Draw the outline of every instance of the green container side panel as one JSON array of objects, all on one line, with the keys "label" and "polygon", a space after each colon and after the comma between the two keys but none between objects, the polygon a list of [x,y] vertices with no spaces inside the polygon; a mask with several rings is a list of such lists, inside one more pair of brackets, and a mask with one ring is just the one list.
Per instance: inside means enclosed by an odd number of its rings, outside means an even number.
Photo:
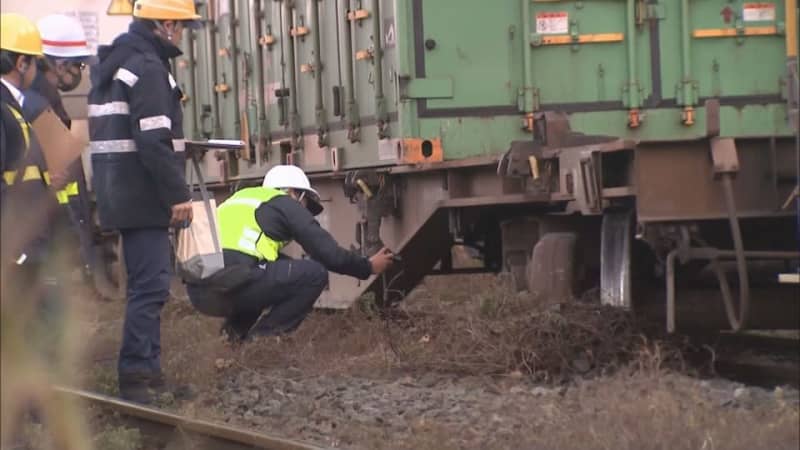
[{"label": "green container side panel", "polygon": [[[423,37],[411,35],[415,40],[416,57],[424,64],[424,78],[452,80],[453,88],[453,98],[434,98],[428,101],[429,108],[460,108],[499,105],[515,106],[522,78],[521,43],[524,39],[518,7],[511,8],[483,0],[461,0],[456,9],[444,2],[426,1],[422,3]],[[517,2],[502,2],[509,6]],[[436,92],[430,92],[431,97],[436,97]]]},{"label": "green container side panel", "polygon": [[695,124],[689,127],[682,124],[680,120],[682,110],[675,108],[647,109],[642,115],[642,124],[638,128],[632,129],[628,127],[628,112],[624,110],[605,112],[595,112],[575,113],[570,116],[570,123],[573,129],[588,134],[597,135],[620,136],[641,141],[661,141],[692,140],[702,138],[706,133],[705,111],[703,107],[698,110]]},{"label": "green container side panel", "polygon": [[[287,18],[285,1],[235,0],[236,49],[232,48],[228,1],[221,0],[212,14],[217,20],[209,42],[207,30],[194,31],[194,65],[176,64],[176,78],[187,96],[185,126],[189,138],[241,139],[237,125],[243,110],[252,143],[262,134],[270,144],[254,163],[238,161],[237,177],[261,173],[285,154],[294,127],[301,135],[298,161],[311,172],[332,170],[332,148],[336,148],[340,169],[398,164],[404,139],[440,139],[446,160],[503,153],[512,141],[532,138],[521,128],[527,104],[537,111],[568,111],[573,131],[649,141],[700,139],[706,137],[706,99],[720,98],[720,134],[731,137],[792,135],[787,122],[785,16],[784,1],[702,0],[661,0],[644,2],[623,0],[563,1],[503,0],[295,0]],[[351,67],[357,116],[349,116],[347,70]],[[388,121],[388,136],[379,139],[376,123],[380,105]],[[696,110],[693,125],[682,124],[681,113],[686,102]],[[628,127],[630,107],[641,109],[641,125],[635,128]],[[266,127],[259,128],[259,92],[263,92]],[[328,129],[327,142],[320,146],[317,135],[321,120]],[[351,121],[358,122],[359,139],[351,140],[347,130]],[[306,35],[291,37],[291,26],[309,28]],[[253,24],[253,2],[261,7],[262,17]],[[297,103],[298,122],[292,127],[292,104]],[[227,83],[227,93],[215,94],[214,86]],[[258,43],[262,36],[272,36],[272,46]],[[359,13],[356,20],[345,20],[348,11]],[[313,7],[318,9],[319,25],[313,24]],[[260,79],[256,68],[260,57],[264,66]],[[714,37],[699,38],[696,33],[719,34]],[[755,30],[768,35],[747,35]],[[238,69],[238,79],[234,79],[234,63]],[[196,82],[191,90],[190,71]]]},{"label": "green container side panel", "polygon": [[[636,129],[629,129],[626,124],[627,116],[626,111],[575,113],[570,116],[571,127],[587,134],[623,136],[645,142],[650,141],[679,141],[700,139],[706,137],[706,108],[698,107],[696,111],[696,121],[691,127],[680,123],[681,110],[677,108],[670,108],[647,110],[643,118],[643,125]],[[785,105],[753,105],[745,107],[724,106],[720,108],[720,137],[750,137],[791,136],[794,132],[789,128]]]},{"label": "green container side panel", "polygon": [[477,118],[473,117],[461,118],[425,119],[421,124],[421,137],[430,138],[441,137],[441,141],[445,159],[450,160],[487,155],[500,154],[508,150],[511,141],[532,139],[530,135],[522,131],[519,118],[512,116],[492,116],[494,117]]},{"label": "green container side panel", "polygon": [[[755,36],[708,38],[691,38],[691,70],[690,77],[698,83],[700,97],[725,96],[779,95],[785,74],[785,37],[782,33],[770,36]],[[775,20],[744,20],[745,5],[750,5],[755,2],[716,0],[717,1],[691,2],[690,29],[692,33],[697,30],[714,29],[734,29],[737,22],[746,29],[752,27],[774,26],[782,29],[784,17],[784,2],[765,2],[758,5],[774,8],[758,8],[770,11],[761,14],[768,16],[774,14]],[[740,19],[730,18],[729,23],[725,23],[726,8],[739,15]],[[748,19],[756,13],[747,12]]]},{"label": "green container side panel", "polygon": [[272,36],[276,41],[271,46],[264,46],[259,50],[264,58],[264,87],[265,92],[267,117],[270,131],[274,132],[283,129],[286,112],[281,110],[280,99],[276,94],[281,90],[288,87],[284,65],[284,58],[283,41],[280,36],[283,28],[282,20],[283,16],[281,7],[283,3],[273,2],[262,2],[265,20],[262,25],[264,35]]},{"label": "green container side panel", "polygon": [[758,137],[781,136],[792,136],[795,132],[789,127],[786,107],[782,105],[752,105],[744,108],[728,107],[721,108],[720,115],[721,129],[720,134],[725,137]]},{"label": "green container side panel", "polygon": [[[532,50],[532,85],[538,89],[540,103],[544,105],[558,105],[566,103],[620,102],[627,103],[626,93],[631,86],[638,91],[640,99],[647,97],[652,90],[650,66],[649,32],[647,27],[637,26],[632,36],[628,31],[626,23],[627,17],[625,0],[612,1],[535,3],[532,9],[531,26],[533,46]],[[618,41],[551,45],[543,45],[545,39],[572,33],[577,36],[620,35],[622,40]],[[634,41],[634,55],[635,77],[630,81],[628,54],[628,44]]]}]

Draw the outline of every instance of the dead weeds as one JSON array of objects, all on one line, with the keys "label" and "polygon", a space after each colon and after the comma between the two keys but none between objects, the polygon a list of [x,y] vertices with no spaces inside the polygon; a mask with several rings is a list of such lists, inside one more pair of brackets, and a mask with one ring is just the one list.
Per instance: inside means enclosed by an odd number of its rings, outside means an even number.
[{"label": "dead weeds", "polygon": [[774,403],[766,402],[749,407],[721,407],[719,400],[698,385],[676,374],[663,371],[628,370],[614,376],[577,384],[553,411],[547,426],[547,433],[534,434],[531,444],[535,448],[633,450],[708,450],[795,449],[800,441],[799,415],[796,407],[778,406]]},{"label": "dead weeds", "polygon": [[[339,312],[314,311],[297,331],[286,337],[261,339],[233,348],[218,335],[221,320],[200,315],[185,301],[172,300],[164,311],[162,334],[165,370],[170,378],[191,382],[201,390],[212,392],[232,373],[246,371],[284,374],[294,380],[329,375],[363,376],[373,379],[397,377],[398,372],[413,377],[434,372],[447,376],[501,376],[569,386],[566,393],[548,407],[532,413],[529,429],[521,430],[512,442],[493,441],[491,445],[461,446],[459,439],[468,435],[430,423],[413,433],[413,438],[398,443],[384,428],[352,426],[338,433],[338,439],[368,445],[364,448],[402,448],[441,449],[454,448],[673,449],[712,450],[716,449],[785,448],[798,442],[798,408],[782,410],[757,405],[754,411],[718,406],[689,382],[672,382],[673,373],[682,371],[681,343],[655,336],[646,324],[640,323],[625,312],[584,302],[556,305],[535,305],[527,295],[518,295],[502,277],[433,277],[397,308],[382,312],[366,299],[355,308]],[[102,313],[109,321],[98,321],[92,346],[113,357],[118,347],[122,308],[115,304],[113,314]],[[189,403],[180,407],[189,416],[227,418],[215,409],[213,397],[206,403]],[[112,384],[110,375],[95,377],[99,384]],[[475,435],[476,442],[492,438]]]},{"label": "dead weeds", "polygon": [[[605,375],[636,361],[641,368],[682,367],[678,342],[664,339],[652,340],[652,333],[629,313],[614,308],[581,302],[553,305],[536,304],[529,296],[518,294],[501,278],[472,277],[459,287],[470,292],[466,294],[450,287],[440,292],[435,280],[398,308],[380,310],[367,298],[350,310],[335,313],[315,311],[296,332],[286,337],[261,339],[234,349],[216,361],[217,370],[266,370],[290,368],[305,376],[367,373],[371,376],[388,375],[399,370],[407,373],[434,372],[471,376],[515,375],[528,377],[533,382],[560,384],[574,379]],[[473,289],[482,283],[484,289]]]}]

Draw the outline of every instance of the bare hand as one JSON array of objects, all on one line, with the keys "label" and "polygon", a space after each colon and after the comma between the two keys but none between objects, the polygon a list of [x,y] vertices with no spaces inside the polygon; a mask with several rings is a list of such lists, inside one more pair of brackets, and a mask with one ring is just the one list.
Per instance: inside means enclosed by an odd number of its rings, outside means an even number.
[{"label": "bare hand", "polygon": [[393,262],[393,254],[390,250],[386,248],[382,248],[381,250],[371,257],[369,259],[370,264],[372,269],[372,273],[377,275],[382,273],[392,266]]},{"label": "bare hand", "polygon": [[171,225],[179,227],[188,227],[193,218],[192,200],[186,202],[177,204],[172,206],[172,212]]},{"label": "bare hand", "polygon": [[68,173],[64,171],[57,173],[50,173],[50,182],[53,187],[58,190],[62,189],[68,182]]}]

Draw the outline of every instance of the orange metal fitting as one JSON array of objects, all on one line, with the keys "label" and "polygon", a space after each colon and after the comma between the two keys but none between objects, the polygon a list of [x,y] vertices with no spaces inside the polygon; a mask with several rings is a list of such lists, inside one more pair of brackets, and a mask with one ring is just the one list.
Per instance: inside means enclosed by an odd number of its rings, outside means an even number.
[{"label": "orange metal fitting", "polygon": [[534,114],[532,113],[528,113],[525,117],[525,130],[529,132],[533,132],[534,128],[535,121]]},{"label": "orange metal fitting", "polygon": [[687,126],[692,126],[695,122],[695,111],[693,107],[685,107],[681,115],[682,119],[682,123]]},{"label": "orange metal fitting", "polygon": [[631,128],[635,128],[639,127],[641,123],[641,119],[640,112],[638,109],[632,109],[629,111],[628,122],[628,126]]}]

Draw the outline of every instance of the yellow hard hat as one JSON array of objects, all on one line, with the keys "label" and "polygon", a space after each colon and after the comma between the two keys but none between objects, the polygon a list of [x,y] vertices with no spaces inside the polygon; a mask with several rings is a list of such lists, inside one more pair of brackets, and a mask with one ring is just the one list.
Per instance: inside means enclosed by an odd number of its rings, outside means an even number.
[{"label": "yellow hard hat", "polygon": [[133,10],[133,16],[141,19],[195,21],[202,17],[196,13],[194,0],[136,0]]},{"label": "yellow hard hat", "polygon": [[43,53],[41,36],[35,24],[24,16],[14,13],[4,13],[0,15],[0,49],[26,55],[41,56]]}]

